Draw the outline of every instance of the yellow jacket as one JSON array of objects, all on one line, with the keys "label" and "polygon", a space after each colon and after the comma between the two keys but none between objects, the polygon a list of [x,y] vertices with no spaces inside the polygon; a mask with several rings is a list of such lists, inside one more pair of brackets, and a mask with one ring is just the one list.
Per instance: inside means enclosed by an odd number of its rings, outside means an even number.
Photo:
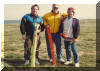
[{"label": "yellow jacket", "polygon": [[46,14],[43,16],[44,24],[44,26],[47,26],[49,23],[51,33],[55,33],[59,32],[59,31],[60,27],[59,29],[61,22],[61,16],[67,17],[66,16],[68,15],[63,13],[59,13],[55,15],[52,13],[54,12],[50,12]]}]

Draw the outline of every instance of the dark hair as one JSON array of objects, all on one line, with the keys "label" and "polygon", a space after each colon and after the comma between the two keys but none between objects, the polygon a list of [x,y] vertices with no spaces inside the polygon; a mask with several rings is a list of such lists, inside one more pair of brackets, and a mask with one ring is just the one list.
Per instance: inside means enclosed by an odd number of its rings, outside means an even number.
[{"label": "dark hair", "polygon": [[73,10],[73,15],[75,15],[75,12]]},{"label": "dark hair", "polygon": [[37,7],[39,11],[39,5],[35,4],[33,6],[32,4],[31,10],[35,7]]}]

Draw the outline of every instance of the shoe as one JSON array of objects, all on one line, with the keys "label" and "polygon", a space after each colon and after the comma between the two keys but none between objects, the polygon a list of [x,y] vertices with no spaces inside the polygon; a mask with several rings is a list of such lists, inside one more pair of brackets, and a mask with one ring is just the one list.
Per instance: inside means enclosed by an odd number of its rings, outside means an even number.
[{"label": "shoe", "polygon": [[29,60],[25,60],[25,61],[24,65],[28,65],[29,64]]},{"label": "shoe", "polygon": [[38,66],[40,64],[37,58],[35,62]]},{"label": "shoe", "polygon": [[52,62],[52,59],[48,60],[51,62]]},{"label": "shoe", "polygon": [[64,59],[62,58],[58,59],[57,60],[57,61],[62,62],[64,62]]},{"label": "shoe", "polygon": [[72,61],[67,61],[63,64],[67,65],[72,64]]},{"label": "shoe", "polygon": [[77,63],[75,63],[75,67],[79,67],[79,62]]}]

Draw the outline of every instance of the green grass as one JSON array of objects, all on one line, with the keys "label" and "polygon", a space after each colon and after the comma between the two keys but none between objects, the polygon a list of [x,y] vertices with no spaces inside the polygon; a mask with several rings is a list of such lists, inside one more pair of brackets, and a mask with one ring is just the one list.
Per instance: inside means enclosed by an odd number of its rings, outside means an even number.
[{"label": "green grass", "polygon": [[[77,47],[79,55],[80,65],[82,67],[96,67],[96,21],[94,20],[81,20],[80,23],[81,29],[80,33],[79,40],[77,43]],[[5,58],[5,66],[10,67],[25,67],[24,64],[24,40],[22,40],[22,39],[19,28],[20,24],[5,24],[4,27],[5,27],[4,32],[4,42]],[[52,67],[52,65],[49,61],[48,55],[47,53],[46,44],[44,32],[42,32],[41,35],[41,45],[39,50],[40,52],[39,56],[40,60],[38,61],[40,61],[40,65],[39,66],[37,65],[36,67]],[[62,46],[63,58],[66,59],[66,56],[64,47],[63,38],[62,41]],[[65,66],[64,64],[57,62],[57,67],[74,67],[73,65],[69,66]],[[28,65],[27,67],[29,67]]]}]

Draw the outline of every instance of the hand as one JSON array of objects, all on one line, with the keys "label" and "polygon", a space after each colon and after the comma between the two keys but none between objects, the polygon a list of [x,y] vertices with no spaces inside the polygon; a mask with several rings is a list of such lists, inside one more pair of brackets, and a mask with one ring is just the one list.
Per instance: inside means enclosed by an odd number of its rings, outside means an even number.
[{"label": "hand", "polygon": [[25,40],[26,40],[26,35],[22,35],[22,39]]},{"label": "hand", "polygon": [[64,16],[61,16],[61,21],[65,20],[64,19]]},{"label": "hand", "polygon": [[40,30],[38,30],[37,33],[40,33]]},{"label": "hand", "polygon": [[62,37],[66,39],[67,37],[67,35],[63,33],[62,32]]},{"label": "hand", "polygon": [[72,40],[73,42],[77,42],[78,40],[74,38]]},{"label": "hand", "polygon": [[37,34],[35,30],[34,35],[35,37]]},{"label": "hand", "polygon": [[49,27],[49,23],[46,27],[47,29]]},{"label": "hand", "polygon": [[41,27],[40,25],[37,31],[37,33],[40,33],[41,31]]},{"label": "hand", "polygon": [[60,36],[62,36],[62,33],[60,33]]}]

